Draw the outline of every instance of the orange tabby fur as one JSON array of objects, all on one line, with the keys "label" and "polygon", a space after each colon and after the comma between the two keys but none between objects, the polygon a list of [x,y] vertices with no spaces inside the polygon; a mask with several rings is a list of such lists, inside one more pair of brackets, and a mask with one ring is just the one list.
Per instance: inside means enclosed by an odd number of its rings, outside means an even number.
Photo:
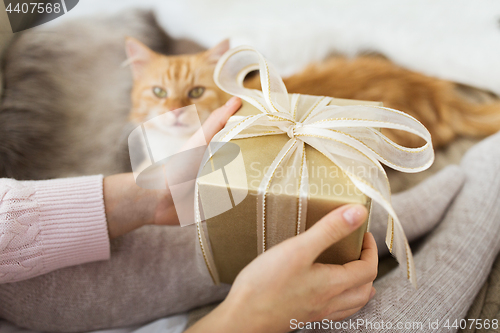
[{"label": "orange tabby fur", "polygon": [[[430,77],[404,69],[381,57],[375,56],[361,56],[351,60],[341,57],[332,57],[322,62],[311,65],[299,73],[283,80],[289,92],[362,100],[381,101],[386,106],[406,112],[421,121],[430,131],[435,147],[445,146],[458,135],[485,136],[500,131],[500,103],[476,104],[467,101],[458,94],[455,83]],[[165,112],[195,103],[197,107],[202,121],[215,109],[223,104],[230,97],[217,88],[212,78],[216,60],[229,47],[226,41],[212,49],[199,54],[173,57],[151,53],[151,57],[145,65],[140,76],[135,75],[134,88],[132,93],[133,109],[130,118],[137,122],[145,121],[151,109],[159,107]],[[415,147],[422,143],[421,139],[411,134],[394,130],[386,130],[385,134],[398,143],[406,146]],[[172,91],[168,98],[160,100],[151,93],[152,86],[161,85]],[[196,100],[186,97],[187,90],[195,86],[205,86],[206,90],[202,97]],[[258,89],[260,85],[258,75],[246,80],[245,86]]]}]

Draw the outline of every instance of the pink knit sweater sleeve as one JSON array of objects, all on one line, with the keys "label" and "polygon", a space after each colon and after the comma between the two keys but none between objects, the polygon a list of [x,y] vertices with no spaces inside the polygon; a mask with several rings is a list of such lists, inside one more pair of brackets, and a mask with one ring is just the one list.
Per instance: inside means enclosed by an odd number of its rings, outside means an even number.
[{"label": "pink knit sweater sleeve", "polygon": [[17,181],[10,179],[0,179],[0,283],[14,282],[34,277],[67,266],[108,259],[110,255],[109,239],[103,201],[103,176],[89,176],[84,177],[39,181]]}]

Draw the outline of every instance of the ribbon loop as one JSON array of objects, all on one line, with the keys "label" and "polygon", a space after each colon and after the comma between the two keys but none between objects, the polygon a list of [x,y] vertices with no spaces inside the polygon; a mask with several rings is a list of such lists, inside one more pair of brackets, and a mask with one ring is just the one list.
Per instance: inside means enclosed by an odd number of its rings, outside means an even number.
[{"label": "ribbon loop", "polygon": [[[258,205],[257,223],[259,236],[259,253],[283,239],[304,231],[307,207],[308,185],[305,148],[306,143],[321,152],[343,171],[360,191],[382,206],[389,214],[386,243],[415,287],[417,283],[412,254],[401,224],[391,204],[389,183],[381,163],[404,172],[418,172],[428,168],[434,160],[430,132],[414,118],[400,111],[388,108],[362,105],[348,106],[329,105],[331,98],[318,96],[314,101],[302,99],[296,94],[288,95],[285,85],[276,71],[258,51],[246,45],[227,51],[219,61],[214,72],[214,81],[222,90],[239,97],[256,107],[262,114],[244,117],[233,116],[225,127],[211,140],[222,145],[232,139],[281,134],[287,134],[290,139],[275,159],[260,184],[257,197]],[[283,181],[295,184],[297,198],[296,219],[292,221],[276,221],[280,207],[265,206],[271,184],[281,181],[273,179],[274,171],[283,166],[295,168],[300,171],[295,178]],[[425,144],[418,148],[409,148],[396,144],[380,133],[379,128],[397,129],[414,134],[425,140]],[[216,269],[206,243],[199,212],[198,188],[195,184],[195,203],[197,230],[207,266],[215,282],[219,282]],[[262,91],[244,88],[243,83],[245,74],[259,68]],[[285,236],[275,237],[272,243],[267,242],[266,228],[267,224],[282,226]],[[361,176],[351,172],[353,165],[370,170]],[[204,167],[210,157],[216,152],[217,148],[205,156],[200,169]]]}]

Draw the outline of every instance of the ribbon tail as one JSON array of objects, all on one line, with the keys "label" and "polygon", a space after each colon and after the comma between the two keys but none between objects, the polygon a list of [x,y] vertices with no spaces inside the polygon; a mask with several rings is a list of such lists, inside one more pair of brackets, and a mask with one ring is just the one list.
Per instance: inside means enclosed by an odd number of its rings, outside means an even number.
[{"label": "ribbon tail", "polygon": [[[399,219],[395,216],[391,216],[394,222],[393,233],[394,231],[394,237],[393,248],[391,253],[397,260],[401,264],[401,268],[404,270],[406,268],[406,272],[407,277],[415,288],[418,288],[417,283],[415,267],[412,252]],[[403,265],[403,263],[406,263],[406,267]]]},{"label": "ribbon tail", "polygon": [[413,256],[402,226],[390,202],[377,190],[371,187],[351,173],[343,170],[351,180],[357,188],[383,207],[390,215],[390,222],[388,225],[386,243],[390,251],[400,264],[401,268],[405,271],[407,277],[415,288],[417,288],[417,284],[415,268],[413,260]]}]

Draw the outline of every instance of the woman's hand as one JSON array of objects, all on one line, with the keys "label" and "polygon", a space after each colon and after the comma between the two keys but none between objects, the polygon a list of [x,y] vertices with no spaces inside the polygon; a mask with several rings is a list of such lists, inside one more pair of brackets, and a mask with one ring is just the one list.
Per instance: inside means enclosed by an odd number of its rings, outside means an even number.
[{"label": "woman's hand", "polygon": [[[143,189],[136,184],[132,173],[128,173],[109,176],[104,179],[104,201],[109,233],[111,238],[115,238],[147,224],[170,225],[179,225],[179,223],[171,195],[169,190],[157,190]],[[238,110],[241,105],[241,99],[233,97],[226,104],[214,111],[212,113],[202,126],[188,141],[180,150],[181,151],[205,145],[211,140],[214,135],[224,127],[229,118]]]},{"label": "woman's hand", "polygon": [[366,233],[360,259],[343,265],[332,265],[315,263],[316,258],[331,245],[345,237],[359,227],[366,220],[367,214],[366,208],[360,205],[347,205],[332,211],[303,234],[285,241],[265,252],[249,264],[237,277],[227,298],[217,308],[191,328],[188,332],[287,332],[293,329],[290,321],[305,322],[326,319],[337,321],[350,316],[361,309],[376,294],[371,282],[376,278],[378,258],[375,240],[370,233]]}]

